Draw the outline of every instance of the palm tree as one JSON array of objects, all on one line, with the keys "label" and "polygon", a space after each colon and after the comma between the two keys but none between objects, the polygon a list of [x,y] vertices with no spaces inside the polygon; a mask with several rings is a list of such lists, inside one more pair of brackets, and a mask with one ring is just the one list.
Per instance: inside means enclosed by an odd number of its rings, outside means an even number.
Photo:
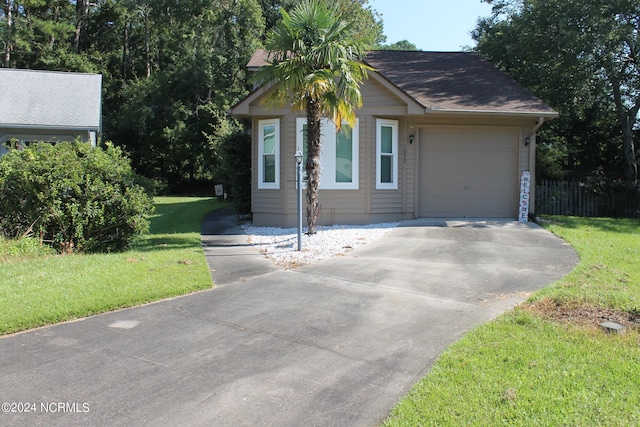
[{"label": "palm tree", "polygon": [[336,7],[329,5],[328,0],[303,0],[288,13],[281,8],[282,19],[267,36],[265,46],[270,55],[269,63],[256,74],[255,82],[265,85],[275,85],[274,91],[265,99],[268,104],[280,107],[290,104],[294,110],[306,111],[307,121],[307,157],[305,165],[308,179],[307,186],[307,205],[306,216],[309,234],[314,234],[318,207],[318,186],[320,178],[320,167],[321,135],[320,124],[321,116],[327,116],[339,130],[343,121],[355,126],[355,109],[362,105],[362,101],[359,86],[371,68],[362,62],[366,47],[354,30],[355,22],[340,14]]}]

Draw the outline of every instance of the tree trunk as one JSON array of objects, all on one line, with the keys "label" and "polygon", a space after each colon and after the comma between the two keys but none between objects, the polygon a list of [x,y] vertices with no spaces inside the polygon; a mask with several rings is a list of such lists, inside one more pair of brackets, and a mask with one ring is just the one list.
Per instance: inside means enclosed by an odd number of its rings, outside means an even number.
[{"label": "tree trunk", "polygon": [[76,0],[76,27],[74,35],[74,40],[73,42],[75,51],[80,53],[80,43],[83,38],[86,31],[87,24],[89,11],[89,0]]},{"label": "tree trunk", "polygon": [[122,67],[121,71],[123,80],[126,81],[128,77],[129,45],[129,38],[130,32],[132,27],[130,22],[128,22],[128,16],[126,16],[124,25],[123,30],[123,42],[122,63]]},{"label": "tree trunk", "polygon": [[321,142],[320,138],[321,134],[320,123],[320,103],[307,94],[306,99],[307,129],[307,149],[306,170],[308,179],[307,186],[307,212],[306,216],[308,227],[308,234],[315,234],[316,212],[318,208],[318,188],[320,180],[320,162]]},{"label": "tree trunk", "polygon": [[633,137],[633,133],[631,121],[627,119],[626,123],[623,124],[622,134],[623,142],[623,156],[624,162],[623,167],[625,179],[631,182],[635,185],[637,185],[638,171],[635,153],[635,146]]},{"label": "tree trunk", "polygon": [[625,107],[622,97],[620,82],[616,79],[610,77],[610,81],[612,85],[616,110],[622,132],[623,146],[623,170],[625,179],[637,186],[638,172],[638,168],[635,153],[635,146],[633,136],[633,124],[640,108],[640,102],[636,105],[629,112]]},{"label": "tree trunk", "polygon": [[12,18],[13,0],[6,0],[4,4],[5,8],[6,30],[6,37],[4,41],[4,67],[9,68],[11,63],[11,53],[13,41],[12,40]]},{"label": "tree trunk", "polygon": [[[49,40],[49,48],[52,52],[53,50],[56,42],[55,33],[52,32],[52,33]],[[54,9],[53,20],[56,24],[58,22],[59,18],[60,7],[56,6]]]},{"label": "tree trunk", "polygon": [[146,78],[148,79],[151,74],[151,70],[150,47],[150,38],[149,31],[150,33],[149,18],[149,6],[145,4],[141,7],[143,7],[143,11],[145,31],[145,49],[146,71]]}]

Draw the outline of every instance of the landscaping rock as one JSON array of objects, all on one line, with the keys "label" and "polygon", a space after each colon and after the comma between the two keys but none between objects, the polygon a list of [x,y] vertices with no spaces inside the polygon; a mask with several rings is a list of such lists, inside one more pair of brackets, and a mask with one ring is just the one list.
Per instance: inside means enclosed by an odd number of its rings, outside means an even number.
[{"label": "landscaping rock", "polygon": [[620,324],[613,322],[608,321],[600,324],[600,326],[605,332],[618,334],[622,334],[626,332],[626,327]]}]

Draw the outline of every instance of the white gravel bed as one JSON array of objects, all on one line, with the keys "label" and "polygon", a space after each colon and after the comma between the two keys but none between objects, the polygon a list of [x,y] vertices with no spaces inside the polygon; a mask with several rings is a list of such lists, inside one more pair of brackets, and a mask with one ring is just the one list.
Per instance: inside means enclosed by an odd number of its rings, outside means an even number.
[{"label": "white gravel bed", "polygon": [[364,245],[381,237],[399,224],[397,222],[366,225],[350,225],[316,226],[316,234],[310,236],[303,233],[307,229],[303,227],[302,242],[302,250],[298,252],[297,228],[256,227],[248,223],[243,226],[248,238],[248,242],[255,245],[261,253],[278,265],[287,268],[293,268],[303,265],[309,264],[335,256],[344,254],[353,249]]}]

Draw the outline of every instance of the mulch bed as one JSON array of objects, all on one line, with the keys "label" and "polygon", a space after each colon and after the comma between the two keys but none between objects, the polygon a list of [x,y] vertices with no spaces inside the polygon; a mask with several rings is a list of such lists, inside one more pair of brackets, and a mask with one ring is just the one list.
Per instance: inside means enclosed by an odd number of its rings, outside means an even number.
[{"label": "mulch bed", "polygon": [[571,308],[559,306],[547,299],[543,299],[531,304],[523,304],[521,308],[545,318],[562,323],[569,323],[581,326],[588,326],[597,327],[604,322],[615,322],[628,328],[640,331],[640,312],[630,312],[620,311],[604,308],[588,306],[572,307]]}]

